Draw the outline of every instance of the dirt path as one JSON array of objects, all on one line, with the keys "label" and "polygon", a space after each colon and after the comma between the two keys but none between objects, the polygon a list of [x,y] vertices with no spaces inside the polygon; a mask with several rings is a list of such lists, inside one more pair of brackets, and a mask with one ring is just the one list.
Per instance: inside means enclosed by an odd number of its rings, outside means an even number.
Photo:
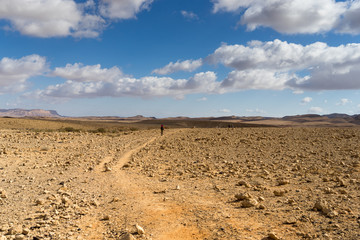
[{"label": "dirt path", "polygon": [[[203,239],[206,235],[202,230],[193,225],[188,225],[188,222],[183,220],[192,212],[185,204],[163,197],[163,193],[171,191],[176,192],[180,190],[178,186],[165,186],[172,189],[161,190],[164,184],[157,182],[151,181],[147,178],[138,174],[124,171],[123,166],[129,162],[133,154],[137,153],[153,142],[159,141],[176,133],[178,130],[174,130],[162,137],[155,137],[151,138],[141,145],[130,147],[130,149],[119,156],[106,156],[95,169],[94,174],[98,182],[97,185],[101,186],[101,195],[106,196],[104,201],[98,205],[94,212],[81,219],[80,228],[87,229],[81,237],[85,239],[101,239],[105,237],[120,237],[127,233],[131,233],[139,239],[184,239]],[[137,223],[145,229],[145,235],[139,235],[134,227]]]}]

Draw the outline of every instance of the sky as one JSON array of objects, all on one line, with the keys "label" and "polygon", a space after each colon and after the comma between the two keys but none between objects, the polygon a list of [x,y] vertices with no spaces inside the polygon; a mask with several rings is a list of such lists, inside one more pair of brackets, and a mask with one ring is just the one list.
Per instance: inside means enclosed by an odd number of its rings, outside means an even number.
[{"label": "sky", "polygon": [[243,116],[257,116],[280,117],[288,115],[344,113],[352,115],[360,113],[360,0],[146,0],[0,0],[0,109],[11,109],[15,108],[56,110],[62,116],[117,116],[126,117],[138,115],[160,117],[186,116],[190,117]]}]

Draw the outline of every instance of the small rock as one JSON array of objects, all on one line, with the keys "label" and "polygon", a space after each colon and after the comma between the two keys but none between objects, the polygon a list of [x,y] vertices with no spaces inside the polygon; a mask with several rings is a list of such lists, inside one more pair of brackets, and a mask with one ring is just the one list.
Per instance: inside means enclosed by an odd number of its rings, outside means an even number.
[{"label": "small rock", "polygon": [[244,186],[248,188],[252,187],[251,186],[247,181],[243,180],[240,181],[235,185],[240,186]]},{"label": "small rock", "polygon": [[21,226],[15,226],[10,228],[9,228],[7,233],[5,234],[8,235],[12,235],[21,234],[23,230]]},{"label": "small rock", "polygon": [[35,204],[38,205],[44,205],[45,204],[45,200],[43,199],[36,199]]},{"label": "small rock", "polygon": [[111,202],[119,202],[121,200],[117,197],[114,197]]},{"label": "small rock", "polygon": [[269,239],[274,240],[281,240],[278,236],[277,237],[275,233],[269,233],[268,236]]},{"label": "small rock", "polygon": [[139,225],[137,223],[135,226],[137,230],[137,233],[140,235],[144,235],[145,233],[144,229]]},{"label": "small rock", "polygon": [[100,220],[106,221],[110,220],[110,216],[108,215],[104,215],[102,219]]},{"label": "small rock", "polygon": [[99,202],[96,200],[91,200],[90,205],[95,206],[95,207],[99,206]]},{"label": "small rock", "polygon": [[289,180],[281,179],[279,181],[278,179],[278,184],[279,186],[283,185],[290,184],[290,181]]},{"label": "small rock", "polygon": [[327,202],[323,200],[319,199],[318,199],[314,206],[314,209],[321,212],[325,215],[330,218],[332,218],[338,215],[338,213],[334,210],[333,210],[329,207]]},{"label": "small rock", "polygon": [[21,234],[15,236],[15,240],[24,240],[25,238],[25,236]]},{"label": "small rock", "polygon": [[106,164],[105,167],[105,172],[108,172],[112,170],[111,167]]},{"label": "small rock", "polygon": [[235,197],[237,201],[240,201],[252,198],[252,196],[248,193],[239,193],[241,194],[236,194]]},{"label": "small rock", "polygon": [[258,209],[259,209],[263,210],[267,208],[262,204],[261,203],[258,207]]},{"label": "small rock", "polygon": [[284,224],[296,224],[297,220],[295,217],[289,217],[289,218],[285,220]]},{"label": "small rock", "polygon": [[274,192],[273,192],[275,196],[284,196],[287,191],[285,190],[274,190]]},{"label": "small rock", "polygon": [[339,184],[339,186],[344,187],[346,186],[345,181],[339,177],[336,178],[336,179]]},{"label": "small rock", "polygon": [[24,228],[22,232],[23,235],[28,235],[30,231],[28,228]]},{"label": "small rock", "polygon": [[124,235],[120,240],[136,240],[136,239],[132,234],[128,233]]},{"label": "small rock", "polygon": [[0,190],[0,198],[4,198],[3,199],[7,198],[7,194],[5,190],[1,189]]},{"label": "small rock", "polygon": [[255,206],[259,205],[258,204],[257,200],[253,198],[248,198],[250,199],[244,199],[246,200],[242,201],[241,206],[243,208],[249,208]]}]

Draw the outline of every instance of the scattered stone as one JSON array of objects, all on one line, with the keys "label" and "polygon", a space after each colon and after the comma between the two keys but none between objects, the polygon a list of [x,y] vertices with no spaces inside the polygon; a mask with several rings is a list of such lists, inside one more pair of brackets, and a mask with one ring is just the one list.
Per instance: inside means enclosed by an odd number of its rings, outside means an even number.
[{"label": "scattered stone", "polygon": [[252,196],[248,193],[239,193],[241,194],[236,194],[235,197],[237,201],[240,201],[252,198]]},{"label": "scattered stone", "polygon": [[110,166],[107,164],[105,164],[104,169],[105,167],[104,171],[107,172],[111,171],[112,170]]},{"label": "scattered stone", "polygon": [[135,226],[137,230],[137,233],[140,235],[144,235],[145,233],[144,229],[139,225],[137,223]]},{"label": "scattered stone", "polygon": [[45,200],[43,199],[36,199],[35,202],[36,205],[44,205],[45,204]]},{"label": "scattered stone", "polygon": [[284,196],[286,192],[287,194],[287,191],[285,190],[274,190],[273,192],[275,196]]},{"label": "scattered stone", "polygon": [[339,177],[336,178],[336,179],[340,187],[345,187],[346,185],[345,181]]},{"label": "scattered stone", "polygon": [[21,234],[19,234],[15,236],[15,240],[24,240],[26,237],[23,235]]},{"label": "scattered stone", "polygon": [[271,233],[268,234],[268,238],[271,240],[281,240],[281,238],[279,238],[276,234],[271,232]]},{"label": "scattered stone", "polygon": [[104,215],[101,220],[103,221],[107,221],[110,220],[110,216],[108,215]]},{"label": "scattered stone", "polygon": [[278,184],[279,186],[284,185],[290,184],[290,181],[289,180],[281,179],[279,181],[278,179]]},{"label": "scattered stone", "polygon": [[240,186],[244,186],[248,188],[252,187],[251,186],[248,182],[244,180],[241,180],[235,185]]},{"label": "scattered stone", "polygon": [[248,198],[250,199],[246,199],[242,201],[241,206],[243,208],[248,208],[253,207],[258,205],[258,204],[257,200],[253,198]]},{"label": "scattered stone", "polygon": [[111,203],[115,202],[119,202],[121,200],[117,197],[114,197],[111,201]]},{"label": "scattered stone", "polygon": [[1,189],[0,190],[0,198],[4,199],[7,198],[7,194],[5,190]]},{"label": "scattered stone", "polygon": [[318,199],[315,204],[313,209],[321,212],[325,215],[330,218],[332,218],[338,215],[338,213],[334,210],[332,210],[326,201],[321,199]]},{"label": "scattered stone", "polygon": [[288,225],[296,224],[297,220],[295,217],[289,217],[289,218],[285,220],[284,224],[290,224]]},{"label": "scattered stone", "polygon": [[266,209],[265,205],[261,204],[258,206],[258,209],[262,210]]},{"label": "scattered stone", "polygon": [[136,239],[132,234],[128,233],[127,233],[119,240],[136,240]]}]

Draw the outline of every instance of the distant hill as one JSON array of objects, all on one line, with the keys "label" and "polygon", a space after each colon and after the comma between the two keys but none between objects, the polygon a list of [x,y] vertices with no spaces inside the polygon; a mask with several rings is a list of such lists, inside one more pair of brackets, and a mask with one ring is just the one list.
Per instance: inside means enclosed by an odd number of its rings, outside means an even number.
[{"label": "distant hill", "polygon": [[50,110],[34,109],[30,110],[22,109],[0,109],[0,117],[43,117],[58,118],[62,117],[54,110]]}]

